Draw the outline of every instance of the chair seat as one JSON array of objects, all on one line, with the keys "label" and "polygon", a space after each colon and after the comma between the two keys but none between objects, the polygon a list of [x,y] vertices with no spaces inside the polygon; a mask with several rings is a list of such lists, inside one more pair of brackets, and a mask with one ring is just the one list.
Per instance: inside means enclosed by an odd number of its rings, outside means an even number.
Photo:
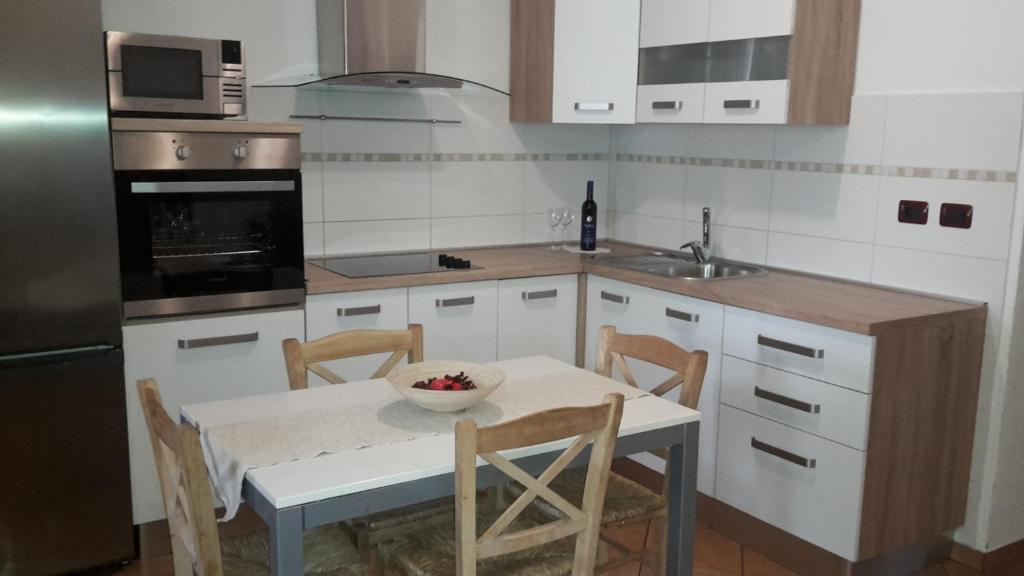
[{"label": "chair seat", "polygon": [[[366,576],[367,568],[349,537],[339,525],[329,525],[306,532],[304,539],[304,574],[322,576]],[[268,537],[265,531],[243,537],[221,541],[221,547],[224,576],[248,576],[269,574],[270,558],[270,547]]]},{"label": "chair seat", "polygon": [[[626,521],[662,511],[666,509],[666,502],[662,496],[631,480],[611,471],[609,476],[601,523],[607,525]],[[550,488],[576,506],[581,506],[586,482],[586,469],[571,469],[563,472],[550,483]],[[548,517],[554,519],[565,518],[564,514],[545,500],[538,498],[533,501],[533,507]],[[508,489],[516,498],[524,492],[523,485],[513,482],[508,485]]]},{"label": "chair seat", "polygon": [[[456,574],[454,509],[451,508],[452,521],[418,532],[403,536],[380,546],[380,552],[391,567],[405,576],[451,576]],[[479,561],[477,568],[477,576],[567,576],[572,573],[574,557],[574,539],[568,538],[549,544]],[[499,517],[500,511],[478,515],[478,535],[488,528]],[[533,527],[539,524],[521,515],[505,532],[513,532]]]},{"label": "chair seat", "polygon": [[346,527],[356,533],[367,531],[372,532],[390,530],[412,524],[419,524],[433,522],[436,518],[445,516],[454,519],[454,497],[448,497],[440,499],[375,513],[345,522]]}]

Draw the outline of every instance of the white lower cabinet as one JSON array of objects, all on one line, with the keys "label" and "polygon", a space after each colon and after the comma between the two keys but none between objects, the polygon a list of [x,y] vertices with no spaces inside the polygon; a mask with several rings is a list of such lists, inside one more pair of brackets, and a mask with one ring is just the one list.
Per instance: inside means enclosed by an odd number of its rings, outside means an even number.
[{"label": "white lower cabinet", "polygon": [[716,499],[848,560],[857,560],[865,457],[865,453],[725,405],[721,405],[719,428],[716,491]]},{"label": "white lower cabinet", "polygon": [[497,359],[498,309],[498,295],[497,280],[428,286],[409,287],[408,301],[409,323],[422,324],[424,332],[424,360],[461,360],[475,362],[491,362]]},{"label": "white lower cabinet", "polygon": [[577,305],[577,275],[564,275],[547,277],[501,280],[498,284],[498,331],[497,356],[498,360],[541,355],[546,355],[570,364],[575,364]]},{"label": "white lower cabinet", "polygon": [[[708,495],[715,495],[716,454],[724,308],[719,304],[590,275],[588,279],[586,367],[594,369],[599,328],[604,325],[613,325],[621,333],[654,335],[667,339],[687,350],[705,350],[709,355],[709,364],[702,388],[699,406],[701,418],[698,476],[698,490]],[[631,360],[630,365],[641,386],[648,389],[654,388],[671,375],[671,371],[637,360]],[[663,461],[650,455],[640,455],[633,458],[661,472],[665,471]],[[674,393],[667,398],[676,401],[678,394]],[[617,370],[613,375],[620,378]]]},{"label": "white lower cabinet", "polygon": [[125,372],[133,515],[135,524],[159,520],[165,517],[152,450],[135,383],[138,379],[153,378],[157,381],[165,409],[172,418],[177,419],[181,405],[288,390],[288,384],[281,345],[283,339],[304,337],[304,314],[300,308],[133,324],[124,327]]},{"label": "white lower cabinet", "polygon": [[[408,288],[389,289],[309,296],[306,303],[306,340],[313,340],[343,331],[361,329],[384,330],[402,330],[408,327]],[[340,360],[324,363],[324,365],[347,381],[367,380],[391,355],[386,353],[362,357]],[[310,386],[328,384],[325,380],[310,372],[308,376]]]}]

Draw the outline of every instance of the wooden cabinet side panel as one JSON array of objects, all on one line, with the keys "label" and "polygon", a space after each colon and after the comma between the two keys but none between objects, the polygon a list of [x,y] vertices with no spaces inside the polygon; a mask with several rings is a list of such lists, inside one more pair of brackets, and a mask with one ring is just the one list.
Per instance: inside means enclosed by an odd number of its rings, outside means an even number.
[{"label": "wooden cabinet side panel", "polygon": [[549,123],[552,119],[554,50],[555,0],[512,0],[511,13],[510,122],[526,122]]},{"label": "wooden cabinet side panel", "polygon": [[860,538],[860,558],[867,558],[914,543],[961,525],[965,517],[985,329],[986,308],[979,308],[976,313],[884,332],[878,335]]},{"label": "wooden cabinet side panel", "polygon": [[790,79],[789,124],[820,125],[848,125],[850,120],[851,100],[854,90],[861,7],[861,0],[797,0],[794,32],[790,46],[789,75]]}]

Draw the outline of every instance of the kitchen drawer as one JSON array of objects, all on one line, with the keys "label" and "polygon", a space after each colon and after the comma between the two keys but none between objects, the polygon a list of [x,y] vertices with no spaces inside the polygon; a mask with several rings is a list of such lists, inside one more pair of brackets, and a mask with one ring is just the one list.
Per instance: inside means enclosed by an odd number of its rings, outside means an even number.
[{"label": "kitchen drawer", "polygon": [[[722,405],[720,416],[716,485],[716,499],[848,560],[857,560],[865,457],[862,452],[788,427],[728,406]],[[809,459],[802,464],[790,460]]]},{"label": "kitchen drawer", "polygon": [[705,90],[704,122],[710,124],[784,124],[788,121],[789,80],[769,80],[764,81],[724,82],[707,84]]},{"label": "kitchen drawer", "polygon": [[641,123],[702,123],[704,116],[704,103],[705,85],[701,83],[682,84],[642,85],[637,87],[637,115],[636,122]]},{"label": "kitchen drawer", "polygon": [[541,355],[546,355],[575,366],[577,305],[577,275],[564,275],[547,277],[504,280],[498,282],[498,360]]},{"label": "kitchen drawer", "polygon": [[177,419],[181,405],[286,391],[288,384],[281,343],[285,338],[304,338],[304,314],[300,308],[280,311],[255,312],[131,324],[123,328],[129,451],[134,520],[136,524],[162,519],[165,515],[151,446],[136,387],[136,379],[156,378],[165,408],[172,419]]},{"label": "kitchen drawer", "polygon": [[[306,306],[306,340],[315,340],[338,332],[360,329],[385,330],[405,330],[408,325],[408,288],[391,289],[308,296]],[[384,353],[323,363],[330,369],[347,381],[367,380],[386,360],[391,353]],[[310,386],[328,383],[315,374],[308,372]],[[404,365],[405,359],[399,365]]]},{"label": "kitchen drawer", "polygon": [[724,353],[733,356],[866,393],[871,391],[875,343],[872,337],[727,306],[725,316]]},{"label": "kitchen drawer", "polygon": [[459,360],[475,362],[491,362],[496,360],[497,348],[497,281],[485,281],[442,285],[413,287],[409,289],[409,322],[423,325],[424,335],[424,360]]},{"label": "kitchen drawer", "polygon": [[722,360],[721,402],[862,451],[866,449],[870,399],[869,395],[725,355]]}]

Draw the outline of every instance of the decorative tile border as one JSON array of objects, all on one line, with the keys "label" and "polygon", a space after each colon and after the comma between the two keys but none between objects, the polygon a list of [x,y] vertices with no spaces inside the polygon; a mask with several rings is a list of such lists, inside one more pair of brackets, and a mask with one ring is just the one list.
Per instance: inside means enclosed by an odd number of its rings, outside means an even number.
[{"label": "decorative tile border", "polygon": [[431,153],[301,153],[302,162],[329,162],[333,163],[342,162],[456,162],[542,162],[557,161],[561,162],[584,161],[605,161],[610,159],[612,155],[600,153]]},{"label": "decorative tile border", "polygon": [[1011,183],[1017,182],[1017,173],[1004,171],[893,166],[862,164],[849,164],[813,162],[756,160],[717,158],[700,158],[672,156],[626,154],[614,154],[615,160],[625,162],[703,166],[804,172],[834,174],[853,174],[932,179]]}]

